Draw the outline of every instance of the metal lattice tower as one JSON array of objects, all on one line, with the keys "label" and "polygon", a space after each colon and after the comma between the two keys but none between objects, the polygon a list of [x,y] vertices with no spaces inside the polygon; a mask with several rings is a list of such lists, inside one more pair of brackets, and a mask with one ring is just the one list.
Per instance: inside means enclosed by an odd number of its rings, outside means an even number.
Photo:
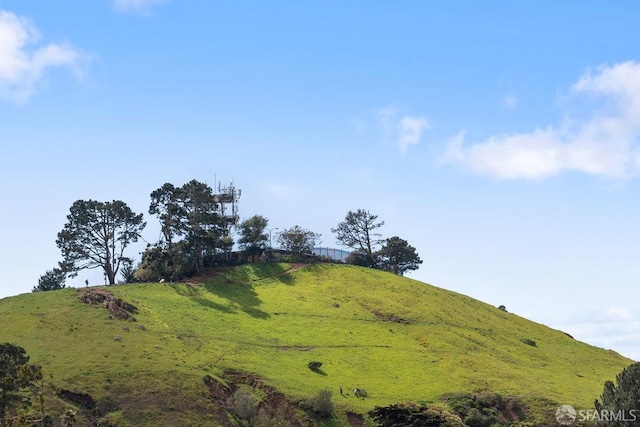
[{"label": "metal lattice tower", "polygon": [[230,235],[230,228],[237,225],[239,220],[238,205],[238,201],[241,195],[241,190],[235,188],[235,186],[232,181],[227,187],[222,187],[220,183],[218,183],[218,190],[216,194],[214,194],[214,199],[220,206],[220,214],[222,218],[226,235]]}]

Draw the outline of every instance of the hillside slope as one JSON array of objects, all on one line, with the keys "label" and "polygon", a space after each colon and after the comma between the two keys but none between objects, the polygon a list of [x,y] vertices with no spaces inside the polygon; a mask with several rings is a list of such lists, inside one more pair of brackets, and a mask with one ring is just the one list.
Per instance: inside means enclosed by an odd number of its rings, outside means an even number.
[{"label": "hillside slope", "polygon": [[[202,379],[208,376],[226,385],[225,371],[251,373],[294,401],[307,398],[326,388],[332,391],[337,417],[326,425],[346,425],[346,412],[365,414],[374,407],[405,401],[433,403],[449,393],[488,391],[520,397],[532,407],[533,418],[554,412],[560,403],[588,409],[601,392],[604,382],[633,362],[613,352],[580,343],[565,334],[459,294],[384,272],[345,265],[317,264],[290,271],[287,264],[255,264],[224,271],[197,284],[141,284],[110,286],[107,290],[137,307],[135,323],[112,319],[103,306],[80,303],[78,295],[83,289],[27,294],[0,300],[0,342],[12,342],[26,348],[32,362],[44,366],[47,387],[89,394],[96,402],[95,415],[115,425],[221,425],[219,403],[213,400]],[[59,413],[69,404],[56,397],[47,400],[52,412]],[[356,388],[368,390],[367,399],[358,399],[346,391]],[[307,366],[310,361],[322,361],[321,371],[313,372]],[[346,396],[339,395],[342,386]]]}]

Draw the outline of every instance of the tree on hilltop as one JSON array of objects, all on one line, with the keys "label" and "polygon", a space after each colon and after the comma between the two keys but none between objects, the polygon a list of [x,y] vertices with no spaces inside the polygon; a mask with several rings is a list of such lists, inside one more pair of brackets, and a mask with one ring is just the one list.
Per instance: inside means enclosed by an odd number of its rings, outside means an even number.
[{"label": "tree on hilltop", "polygon": [[311,253],[314,247],[320,239],[321,235],[306,229],[304,229],[297,225],[293,227],[285,230],[279,233],[278,242],[280,248],[291,253],[295,257],[296,257],[304,253]]},{"label": "tree on hilltop", "polygon": [[64,229],[58,233],[56,244],[62,250],[63,264],[68,266],[68,272],[72,278],[82,269],[102,268],[110,284],[115,284],[115,278],[124,259],[124,250],[129,244],[137,241],[146,224],[143,220],[143,215],[134,213],[124,202],[117,200],[110,202],[100,202],[92,200],[78,200],[72,204]]},{"label": "tree on hilltop", "polygon": [[383,246],[376,254],[380,268],[383,270],[391,272],[402,276],[405,272],[410,271],[417,270],[422,262],[414,247],[409,245],[407,241],[396,236],[388,238]]},{"label": "tree on hilltop", "polygon": [[260,249],[266,246],[266,242],[269,240],[269,236],[266,232],[268,223],[268,219],[260,215],[255,215],[250,218],[242,222],[239,226],[240,239],[238,241],[240,247],[247,255],[251,255],[253,260]]},{"label": "tree on hilltop", "polygon": [[197,273],[203,272],[205,266],[205,257],[210,254],[214,254],[220,246],[220,241],[225,233],[221,216],[219,210],[219,205],[210,186],[194,179],[183,185],[180,189],[180,204],[183,217],[181,230],[185,237],[184,241],[186,249],[194,260]]},{"label": "tree on hilltop", "polygon": [[205,267],[207,257],[229,249],[233,245],[233,241],[227,234],[223,222],[220,205],[210,186],[194,179],[179,187],[167,182],[152,192],[149,213],[159,218],[162,236],[156,246],[147,249],[143,255],[141,269],[139,275],[141,280],[165,278],[176,280],[194,271],[200,273]]},{"label": "tree on hilltop", "polygon": [[32,290],[32,292],[39,292],[62,289],[65,288],[65,285],[67,274],[62,268],[57,267],[46,271],[43,275],[39,277],[38,282],[38,286],[35,286]]},{"label": "tree on hilltop", "polygon": [[340,222],[337,227],[330,229],[336,235],[337,243],[355,250],[363,255],[366,266],[373,267],[376,265],[376,261],[374,251],[375,246],[380,245],[384,240],[380,238],[382,235],[374,231],[384,225],[384,221],[377,222],[378,216],[372,214],[367,210],[359,209],[355,212],[349,210],[344,221]]},{"label": "tree on hilltop", "polygon": [[181,190],[170,183],[165,183],[164,185],[151,193],[151,203],[148,212],[152,215],[157,215],[161,225],[162,240],[160,243],[165,246],[171,253],[175,238],[181,235],[184,229],[184,210],[180,204]]}]

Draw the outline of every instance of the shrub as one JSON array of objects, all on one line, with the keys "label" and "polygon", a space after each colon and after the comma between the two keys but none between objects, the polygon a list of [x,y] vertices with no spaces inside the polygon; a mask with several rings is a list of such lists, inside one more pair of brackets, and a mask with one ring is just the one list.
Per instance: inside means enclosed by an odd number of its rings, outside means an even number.
[{"label": "shrub", "polygon": [[520,340],[525,344],[533,347],[537,347],[537,345],[535,341],[527,338],[527,339]]},{"label": "shrub", "polygon": [[467,394],[453,395],[447,401],[448,405],[463,419],[465,424],[470,427],[494,427],[509,426],[520,423],[524,418],[524,408],[522,403],[514,397],[504,397],[499,394],[490,392],[484,392],[477,394]]},{"label": "shrub", "polygon": [[257,401],[247,390],[240,388],[234,394],[231,401],[232,412],[239,418],[243,420],[248,421],[252,419],[256,415],[257,411]]},{"label": "shrub", "polygon": [[333,405],[331,399],[332,392],[327,389],[323,389],[318,392],[317,395],[307,401],[308,407],[315,413],[325,418],[329,417],[333,411]]},{"label": "shrub", "polygon": [[464,427],[464,425],[458,416],[438,407],[434,407],[430,408],[424,405],[417,405],[413,403],[402,403],[384,407],[377,407],[368,413],[380,427],[393,426],[420,427]]},{"label": "shrub", "polygon": [[492,425],[492,420],[484,416],[480,410],[476,408],[471,408],[464,419],[464,423],[470,427],[488,427]]},{"label": "shrub", "polygon": [[285,412],[281,406],[271,410],[264,408],[260,408],[256,416],[252,420],[251,427],[293,427],[293,423],[288,420]]}]

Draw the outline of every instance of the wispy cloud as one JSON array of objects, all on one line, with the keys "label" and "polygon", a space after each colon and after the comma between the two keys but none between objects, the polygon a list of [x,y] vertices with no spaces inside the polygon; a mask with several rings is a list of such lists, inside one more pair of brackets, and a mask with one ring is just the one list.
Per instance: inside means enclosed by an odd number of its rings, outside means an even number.
[{"label": "wispy cloud", "polygon": [[588,116],[566,120],[559,125],[534,130],[530,132],[492,136],[481,142],[465,144],[465,132],[461,132],[450,140],[444,162],[460,164],[478,174],[491,176],[500,179],[539,179],[557,175],[567,171],[576,171],[595,175],[613,177],[627,177],[640,174],[640,65],[631,61],[610,66],[604,66],[586,73],[571,88],[571,98],[580,100],[588,95],[598,102],[599,108],[592,110]]},{"label": "wispy cloud", "polygon": [[152,7],[158,4],[166,2],[170,0],[113,0],[114,7],[121,12],[146,12]]},{"label": "wispy cloud", "polygon": [[400,113],[399,107],[392,105],[378,110],[377,114],[380,125],[386,133],[391,135],[395,143],[404,155],[411,145],[418,145],[421,141],[423,132],[431,128],[430,124],[426,118],[419,116],[412,116]]},{"label": "wispy cloud", "polygon": [[0,97],[21,104],[26,103],[44,76],[47,69],[54,67],[64,67],[69,69],[76,75],[82,75],[83,65],[87,60],[85,56],[68,44],[50,44],[36,48],[29,48],[37,43],[40,37],[37,30],[30,20],[7,11],[0,11]]}]

